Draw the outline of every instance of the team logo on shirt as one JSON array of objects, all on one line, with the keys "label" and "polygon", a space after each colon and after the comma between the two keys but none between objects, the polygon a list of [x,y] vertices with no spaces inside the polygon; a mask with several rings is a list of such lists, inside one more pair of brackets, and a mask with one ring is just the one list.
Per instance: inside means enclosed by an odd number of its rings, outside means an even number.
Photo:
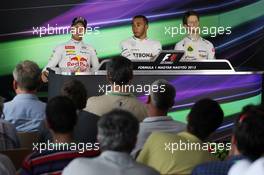
[{"label": "team logo on shirt", "polygon": [[76,53],[75,50],[66,50],[66,54],[69,55],[74,55]]},{"label": "team logo on shirt", "polygon": [[188,52],[192,52],[194,49],[190,46],[188,46],[187,50]]},{"label": "team logo on shirt", "polygon": [[87,70],[89,67],[89,65],[87,61],[87,58],[85,58],[80,56],[76,56],[71,58],[70,58],[68,62],[67,63],[67,67],[73,68],[73,71],[76,72],[83,72],[87,71]]},{"label": "team logo on shirt", "polygon": [[67,45],[69,46],[65,46],[66,54],[67,55],[75,55],[75,49],[74,51],[75,47],[76,46]]}]

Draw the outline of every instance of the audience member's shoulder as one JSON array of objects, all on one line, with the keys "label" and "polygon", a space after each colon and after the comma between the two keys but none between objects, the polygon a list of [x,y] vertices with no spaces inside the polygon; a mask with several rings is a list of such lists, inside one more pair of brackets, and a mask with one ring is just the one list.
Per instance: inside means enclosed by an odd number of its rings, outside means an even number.
[{"label": "audience member's shoulder", "polygon": [[159,172],[152,168],[137,162],[136,163],[136,168],[134,168],[135,174],[140,175],[159,175]]},{"label": "audience member's shoulder", "polygon": [[7,156],[0,154],[0,174],[3,175],[1,174],[6,175],[14,175],[15,173],[15,168],[11,161]]},{"label": "audience member's shoulder", "polygon": [[5,120],[1,119],[0,120],[1,125],[5,125],[5,127],[12,127],[13,129],[14,125],[13,124]]},{"label": "audience member's shoulder", "polygon": [[231,168],[228,173],[228,175],[241,175],[250,167],[251,163],[249,160],[245,159],[243,160],[241,160],[235,163]]},{"label": "audience member's shoulder", "polygon": [[46,107],[46,103],[40,100],[38,100],[38,103],[45,107]]},{"label": "audience member's shoulder", "polygon": [[87,158],[77,158],[75,159],[68,164],[64,169],[62,173],[63,175],[67,175],[78,174],[78,172],[82,172],[83,170],[88,169],[87,165],[90,165],[90,160]]},{"label": "audience member's shoulder", "polygon": [[80,117],[89,117],[90,119],[94,119],[98,120],[101,118],[99,116],[93,113],[83,110],[81,110],[78,115]]},{"label": "audience member's shoulder", "polygon": [[260,158],[253,162],[247,171],[245,175],[255,175],[260,174],[258,175],[263,174],[264,174],[264,157],[263,157],[261,158]]},{"label": "audience member's shoulder", "polygon": [[194,175],[201,174],[206,174],[206,172],[210,172],[211,169],[211,173],[214,172],[215,168],[214,170],[215,167],[221,168],[219,167],[224,166],[223,162],[219,161],[214,161],[212,162],[208,162],[201,164],[197,166],[193,169],[192,174],[196,174]]},{"label": "audience member's shoulder", "polygon": [[175,138],[176,134],[171,133],[159,132],[153,132],[148,139],[149,140],[155,140],[159,141],[166,140],[170,139]]},{"label": "audience member's shoulder", "polygon": [[34,151],[27,156],[24,160],[24,162],[30,163],[32,161],[37,158],[47,155],[51,153],[50,151],[44,151],[40,153],[40,152],[36,150]]},{"label": "audience member's shoulder", "polygon": [[4,105],[4,109],[10,106],[11,104],[12,106],[13,100],[6,102],[2,105]]},{"label": "audience member's shoulder", "polygon": [[3,163],[7,163],[5,162],[10,163],[11,163],[10,159],[5,155],[4,155],[0,153],[0,162]]},{"label": "audience member's shoulder", "polygon": [[98,96],[93,96],[88,98],[87,103],[94,103],[103,101],[108,98],[109,98],[108,95],[104,95],[106,94]]}]

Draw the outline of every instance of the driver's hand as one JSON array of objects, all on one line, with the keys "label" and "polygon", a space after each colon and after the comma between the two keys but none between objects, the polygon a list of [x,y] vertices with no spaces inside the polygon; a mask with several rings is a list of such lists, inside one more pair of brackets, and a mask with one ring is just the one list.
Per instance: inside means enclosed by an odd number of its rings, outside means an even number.
[{"label": "driver's hand", "polygon": [[44,83],[47,83],[48,81],[48,72],[47,71],[43,71],[41,75],[41,78]]}]

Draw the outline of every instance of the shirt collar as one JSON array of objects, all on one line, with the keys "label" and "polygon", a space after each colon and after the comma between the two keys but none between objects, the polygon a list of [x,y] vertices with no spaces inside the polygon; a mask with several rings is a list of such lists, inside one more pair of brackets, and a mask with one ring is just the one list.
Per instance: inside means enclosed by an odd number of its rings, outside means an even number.
[{"label": "shirt collar", "polygon": [[79,41],[75,40],[72,38],[70,41],[75,44],[79,44],[83,43],[83,40]]},{"label": "shirt collar", "polygon": [[142,42],[148,40],[148,37],[144,38],[146,39],[141,39],[137,38],[134,36],[132,36],[133,39],[137,41]]},{"label": "shirt collar", "polygon": [[195,40],[189,35],[185,38],[187,38],[192,41],[195,42],[200,41],[201,40],[201,36],[198,36],[200,37],[196,40]]},{"label": "shirt collar", "polygon": [[172,119],[168,116],[156,116],[154,117],[148,117],[143,120],[143,122],[148,122],[146,123],[151,122],[166,121],[172,121]]},{"label": "shirt collar", "polygon": [[135,96],[131,93],[125,92],[115,92],[111,91],[113,92],[106,92],[106,95],[119,96]]},{"label": "shirt collar", "polygon": [[38,97],[34,94],[18,94],[13,98],[16,99],[38,99]]},{"label": "shirt collar", "polygon": [[133,162],[133,160],[131,156],[127,153],[123,152],[111,151],[103,151],[100,156],[100,157],[104,158],[108,160],[110,160],[114,162],[119,162],[120,164],[124,164],[128,162]]}]

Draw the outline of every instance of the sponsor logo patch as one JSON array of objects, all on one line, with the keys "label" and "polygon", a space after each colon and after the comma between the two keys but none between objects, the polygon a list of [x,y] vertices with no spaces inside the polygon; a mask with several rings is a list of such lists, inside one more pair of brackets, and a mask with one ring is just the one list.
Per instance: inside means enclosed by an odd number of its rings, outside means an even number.
[{"label": "sponsor logo patch", "polygon": [[188,46],[187,50],[188,52],[192,52],[194,49],[190,46]]},{"label": "sponsor logo patch", "polygon": [[75,49],[75,46],[65,46],[65,49]]}]

